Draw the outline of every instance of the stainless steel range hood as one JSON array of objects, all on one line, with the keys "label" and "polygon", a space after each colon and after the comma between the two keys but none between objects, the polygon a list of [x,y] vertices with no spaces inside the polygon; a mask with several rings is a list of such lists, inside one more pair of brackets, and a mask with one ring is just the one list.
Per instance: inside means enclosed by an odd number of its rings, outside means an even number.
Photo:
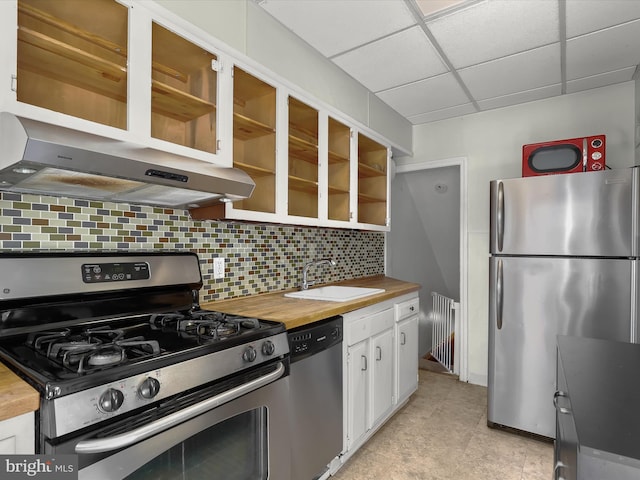
[{"label": "stainless steel range hood", "polygon": [[178,208],[195,208],[249,197],[256,185],[247,173],[237,169],[220,167],[199,160],[37,121],[2,112],[0,116],[0,190],[46,195],[60,196]]}]

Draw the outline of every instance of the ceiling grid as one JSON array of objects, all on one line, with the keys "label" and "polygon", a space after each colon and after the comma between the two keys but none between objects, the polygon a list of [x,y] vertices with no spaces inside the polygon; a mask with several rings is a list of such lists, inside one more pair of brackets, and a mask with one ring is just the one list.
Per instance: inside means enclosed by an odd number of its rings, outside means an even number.
[{"label": "ceiling grid", "polygon": [[640,1],[621,0],[256,0],[258,5],[412,123],[419,124],[633,80],[640,59]]}]

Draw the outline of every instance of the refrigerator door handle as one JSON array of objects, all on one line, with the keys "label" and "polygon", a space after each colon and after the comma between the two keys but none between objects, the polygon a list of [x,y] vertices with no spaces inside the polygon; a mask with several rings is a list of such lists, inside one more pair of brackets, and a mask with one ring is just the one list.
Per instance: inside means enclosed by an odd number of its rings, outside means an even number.
[{"label": "refrigerator door handle", "polygon": [[497,267],[496,290],[496,320],[497,328],[499,331],[502,327],[503,319],[503,305],[504,301],[503,288],[503,264],[502,259],[498,259],[497,263]]},{"label": "refrigerator door handle", "polygon": [[499,181],[498,183],[497,200],[497,210],[496,214],[497,226],[497,240],[498,244],[497,247],[499,252],[503,251],[504,235],[504,186],[503,182]]}]

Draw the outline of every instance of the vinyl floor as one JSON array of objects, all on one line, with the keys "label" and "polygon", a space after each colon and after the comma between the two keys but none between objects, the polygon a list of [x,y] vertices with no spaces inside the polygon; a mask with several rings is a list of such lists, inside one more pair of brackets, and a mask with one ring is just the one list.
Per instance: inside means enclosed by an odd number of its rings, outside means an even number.
[{"label": "vinyl floor", "polygon": [[486,422],[487,388],[460,382],[453,376],[420,369],[419,374],[419,387],[408,403],[391,419],[331,478],[337,480],[551,480],[553,470],[553,444],[512,433],[488,428]]}]

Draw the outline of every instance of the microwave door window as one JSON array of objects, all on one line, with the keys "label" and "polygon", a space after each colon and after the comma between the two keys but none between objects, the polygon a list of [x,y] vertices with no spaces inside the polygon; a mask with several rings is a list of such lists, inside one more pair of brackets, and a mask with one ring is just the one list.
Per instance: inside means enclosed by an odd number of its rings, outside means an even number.
[{"label": "microwave door window", "polygon": [[532,170],[539,173],[562,171],[568,171],[572,170],[580,165],[582,161],[582,152],[576,145],[556,145],[552,146],[542,147],[534,151],[529,158],[529,165]]}]

